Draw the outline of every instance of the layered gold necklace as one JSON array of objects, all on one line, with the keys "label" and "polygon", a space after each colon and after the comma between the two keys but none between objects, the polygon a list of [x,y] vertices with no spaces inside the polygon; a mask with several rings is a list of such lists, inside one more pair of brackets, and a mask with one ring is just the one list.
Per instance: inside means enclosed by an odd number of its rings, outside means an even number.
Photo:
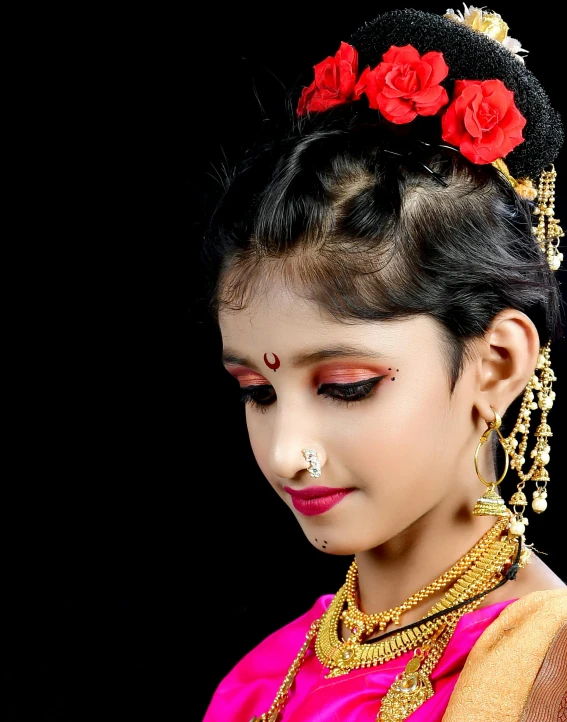
[{"label": "layered gold necklace", "polygon": [[[429,677],[451,638],[460,618],[480,605],[485,594],[504,581],[506,571],[513,562],[524,567],[528,556],[519,554],[519,538],[509,534],[510,514],[500,518],[470,551],[438,578],[411,596],[398,606],[380,613],[366,614],[359,608],[358,591],[358,570],[355,559],[351,564],[344,584],[339,590],[322,616],[311,625],[303,645],[291,666],[269,710],[259,717],[253,717],[251,722],[276,722],[288,698],[289,690],[310,646],[314,643],[316,655],[323,666],[330,670],[325,677],[330,678],[346,674],[352,670],[380,665],[411,650],[415,650],[403,673],[398,675],[382,702],[376,722],[402,722],[434,693]],[[430,596],[445,589],[448,584],[452,584],[440,600],[416,623],[384,634],[375,640],[370,638],[378,631],[383,632],[389,624],[399,625],[402,614]],[[343,623],[350,632],[346,639],[340,634]]]},{"label": "layered gold necklace", "polygon": [[[338,676],[357,668],[374,666],[388,661],[422,644],[436,633],[445,622],[442,614],[429,621],[429,617],[447,610],[495,585],[501,579],[500,572],[516,551],[518,544],[503,533],[509,522],[509,517],[502,517],[467,554],[445,573],[409,598],[398,607],[376,614],[366,614],[358,608],[357,564],[353,561],[348,571],[346,582],[337,593],[322,618],[316,640],[315,649],[320,662],[330,670],[326,677]],[[378,629],[383,631],[389,622],[398,624],[403,613],[428,597],[445,588],[450,581],[455,582],[440,600],[424,616],[421,622],[389,635],[383,640],[378,639],[372,643],[361,643],[363,639],[367,639]],[[342,621],[351,633],[347,639],[340,638],[339,632]]]}]

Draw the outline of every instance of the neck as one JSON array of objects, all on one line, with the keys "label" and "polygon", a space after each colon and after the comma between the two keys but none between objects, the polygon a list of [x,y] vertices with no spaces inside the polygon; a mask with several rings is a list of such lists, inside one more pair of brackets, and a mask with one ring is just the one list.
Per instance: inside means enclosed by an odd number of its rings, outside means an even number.
[{"label": "neck", "polygon": [[[439,577],[465,555],[497,521],[496,517],[473,517],[469,513],[455,514],[448,524],[446,516],[442,523],[429,515],[419,520],[395,538],[377,548],[356,555],[358,570],[358,587],[360,599],[360,608],[368,615],[398,606],[417,591]],[[429,607],[443,595],[443,589],[437,594],[429,597],[404,615],[404,622],[411,622],[422,617],[425,609]]]}]

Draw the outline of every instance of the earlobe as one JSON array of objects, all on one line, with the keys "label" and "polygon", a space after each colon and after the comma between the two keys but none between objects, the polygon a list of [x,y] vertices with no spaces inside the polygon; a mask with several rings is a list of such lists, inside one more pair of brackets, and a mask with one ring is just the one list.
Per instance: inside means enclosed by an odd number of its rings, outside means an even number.
[{"label": "earlobe", "polygon": [[477,408],[482,418],[488,423],[494,420],[493,407],[502,417],[510,405],[524,390],[536,368],[540,345],[539,335],[533,322],[523,313],[514,309],[505,309],[496,316],[484,336],[477,345],[479,353],[477,360],[479,377],[478,384]]}]

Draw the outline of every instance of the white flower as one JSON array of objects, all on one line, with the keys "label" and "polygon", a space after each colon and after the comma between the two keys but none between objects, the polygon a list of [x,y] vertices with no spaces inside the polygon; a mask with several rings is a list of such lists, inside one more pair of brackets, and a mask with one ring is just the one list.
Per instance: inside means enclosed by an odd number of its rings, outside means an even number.
[{"label": "white flower", "polygon": [[445,16],[449,19],[467,26],[477,32],[484,34],[500,43],[520,62],[524,63],[524,55],[529,52],[521,47],[521,43],[517,40],[508,36],[508,26],[498,13],[490,12],[486,11],[482,8],[467,5],[463,3],[464,12],[459,11],[455,12],[452,8],[447,10]]}]

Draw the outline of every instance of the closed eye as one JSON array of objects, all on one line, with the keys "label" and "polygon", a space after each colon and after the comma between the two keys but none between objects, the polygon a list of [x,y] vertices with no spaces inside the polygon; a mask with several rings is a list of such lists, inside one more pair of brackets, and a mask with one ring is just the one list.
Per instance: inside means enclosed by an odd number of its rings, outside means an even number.
[{"label": "closed eye", "polygon": [[[369,397],[375,389],[378,384],[385,376],[381,375],[358,382],[354,383],[344,384],[332,383],[320,384],[317,389],[317,394],[338,402],[349,403],[361,401]],[[265,407],[269,406],[275,402],[277,398],[274,387],[268,384],[254,385],[240,388],[240,399],[244,404],[249,403],[256,407]]]},{"label": "closed eye", "polygon": [[253,385],[240,388],[240,400],[244,403],[250,403],[255,406],[267,406],[273,403],[276,399],[276,394],[273,386],[267,384],[263,385]]},{"label": "closed eye", "polygon": [[318,385],[317,393],[335,401],[350,402],[360,401],[368,397],[374,390],[384,375],[382,375],[363,380],[359,382],[347,384],[342,384],[332,383]]}]

